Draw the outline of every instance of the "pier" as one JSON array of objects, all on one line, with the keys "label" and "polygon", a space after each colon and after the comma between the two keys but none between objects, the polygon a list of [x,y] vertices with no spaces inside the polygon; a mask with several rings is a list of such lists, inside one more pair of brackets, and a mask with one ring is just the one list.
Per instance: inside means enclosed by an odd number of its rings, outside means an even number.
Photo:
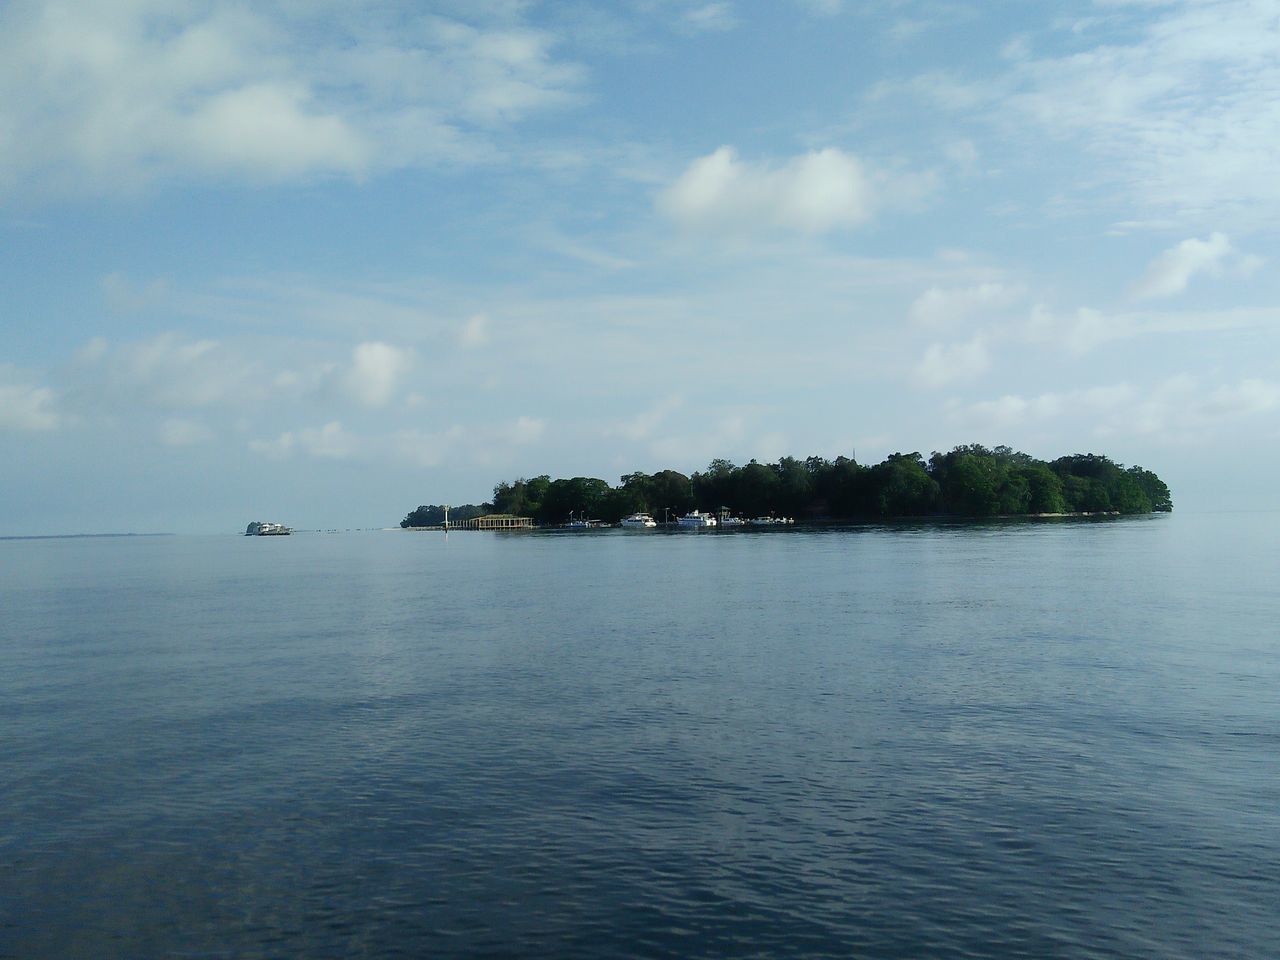
[{"label": "pier", "polygon": [[531,529],[535,526],[533,519],[529,517],[524,517],[507,514],[491,514],[456,522],[446,522],[446,529],[487,530],[510,530]]}]

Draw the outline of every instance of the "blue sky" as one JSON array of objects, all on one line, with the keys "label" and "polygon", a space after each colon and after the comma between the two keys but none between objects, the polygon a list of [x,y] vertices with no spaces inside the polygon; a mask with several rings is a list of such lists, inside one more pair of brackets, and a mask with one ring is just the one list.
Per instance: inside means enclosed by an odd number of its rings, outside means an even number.
[{"label": "blue sky", "polygon": [[0,12],[0,534],[236,530],[255,517],[310,527],[389,526],[419,503],[481,501],[499,479],[701,469],[710,460],[846,454],[873,463],[891,452],[1005,443],[1043,458],[1090,450],[1153,469],[1171,484],[1178,508],[1272,507],[1280,422],[1280,284],[1274,256],[1280,200],[1280,3],[1275,0],[1107,0],[1050,4],[851,0],[357,3],[13,0]]}]

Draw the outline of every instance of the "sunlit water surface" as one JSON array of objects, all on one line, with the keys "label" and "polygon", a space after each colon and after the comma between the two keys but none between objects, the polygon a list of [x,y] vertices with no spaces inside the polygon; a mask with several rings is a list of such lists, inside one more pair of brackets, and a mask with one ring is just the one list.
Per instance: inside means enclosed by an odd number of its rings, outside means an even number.
[{"label": "sunlit water surface", "polygon": [[1124,521],[870,527],[817,532],[509,534],[421,533],[19,541],[0,542],[0,957],[76,957],[1258,957],[1280,957],[1280,515],[1176,515]]}]

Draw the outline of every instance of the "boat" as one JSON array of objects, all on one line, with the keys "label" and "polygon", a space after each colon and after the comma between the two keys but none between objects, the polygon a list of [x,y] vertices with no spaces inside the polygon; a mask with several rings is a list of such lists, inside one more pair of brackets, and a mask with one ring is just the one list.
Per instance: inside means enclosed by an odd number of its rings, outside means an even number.
[{"label": "boat", "polygon": [[747,522],[754,527],[784,526],[790,524],[794,524],[794,520],[790,518],[767,516],[753,518]]},{"label": "boat", "polygon": [[278,536],[289,535],[292,533],[292,529],[282,524],[271,522],[265,522],[255,521],[248,524],[245,533],[246,536]]},{"label": "boat", "polygon": [[717,525],[717,519],[711,514],[702,512],[695,510],[679,518],[677,522],[680,527],[697,528],[713,527]]},{"label": "boat", "polygon": [[636,529],[655,528],[657,524],[653,517],[646,513],[634,513],[622,519],[621,526],[627,529]]},{"label": "boat", "polygon": [[719,527],[739,527],[744,526],[746,522],[741,517],[731,516],[726,513],[720,516],[718,521]]}]

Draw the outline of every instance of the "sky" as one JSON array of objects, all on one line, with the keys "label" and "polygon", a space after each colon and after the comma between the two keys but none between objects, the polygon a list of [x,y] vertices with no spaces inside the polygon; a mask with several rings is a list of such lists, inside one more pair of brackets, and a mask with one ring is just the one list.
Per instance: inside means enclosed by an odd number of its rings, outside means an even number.
[{"label": "sky", "polygon": [[8,0],[0,19],[0,534],[237,531],[256,518],[309,529],[395,526],[417,504],[483,502],[499,480],[703,469],[710,460],[847,455],[871,464],[892,453],[1002,443],[1044,459],[1090,451],[1156,471],[1172,488],[1176,510],[1272,509],[1280,455],[1280,0],[1088,0],[1048,3],[911,0],[469,0],[395,3],[318,0]]}]

